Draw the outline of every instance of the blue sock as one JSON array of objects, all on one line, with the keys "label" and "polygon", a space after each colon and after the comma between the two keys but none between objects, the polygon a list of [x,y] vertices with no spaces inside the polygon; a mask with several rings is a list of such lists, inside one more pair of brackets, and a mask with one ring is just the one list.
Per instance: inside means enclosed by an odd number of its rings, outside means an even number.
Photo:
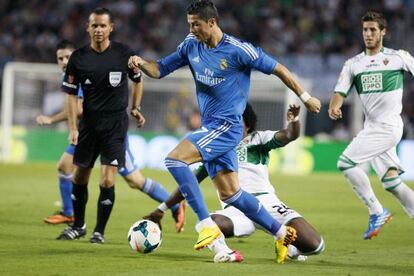
[{"label": "blue sock", "polygon": [[62,201],[63,213],[64,215],[71,216],[73,215],[73,207],[71,195],[72,193],[72,180],[71,182],[72,175],[66,175],[59,173],[59,187]]},{"label": "blue sock", "polygon": [[274,236],[280,228],[281,224],[273,218],[263,206],[257,199],[257,198],[249,193],[245,192],[245,191],[241,189],[230,197],[222,201],[233,206],[241,211],[250,219],[261,226],[268,231]]},{"label": "blue sock", "polygon": [[[153,199],[159,202],[163,202],[167,200],[169,198],[169,194],[164,188],[162,185],[156,182],[149,178],[146,178],[142,191],[143,192],[147,194]],[[180,204],[176,204],[170,208],[172,212],[174,212],[178,209],[179,205]]]},{"label": "blue sock", "polygon": [[200,221],[209,217],[210,217],[207,207],[205,203],[200,189],[199,184],[195,176],[187,164],[181,161],[169,158],[165,158],[165,164],[168,169],[178,184],[181,192],[186,199],[188,203],[196,214],[199,220]]}]

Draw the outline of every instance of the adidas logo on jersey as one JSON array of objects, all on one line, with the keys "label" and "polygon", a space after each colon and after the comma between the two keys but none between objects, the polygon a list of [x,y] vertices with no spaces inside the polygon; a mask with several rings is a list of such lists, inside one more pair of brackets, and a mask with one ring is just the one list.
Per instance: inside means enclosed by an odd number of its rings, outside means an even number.
[{"label": "adidas logo on jersey", "polygon": [[118,162],[116,158],[115,160],[114,160],[109,164],[117,166],[118,164]]},{"label": "adidas logo on jersey", "polygon": [[197,56],[192,59],[192,60],[197,63],[201,62],[200,61],[200,60],[199,56]]},{"label": "adidas logo on jersey", "polygon": [[89,85],[90,83],[91,85],[91,81],[88,79],[86,79],[84,83],[85,84]]}]

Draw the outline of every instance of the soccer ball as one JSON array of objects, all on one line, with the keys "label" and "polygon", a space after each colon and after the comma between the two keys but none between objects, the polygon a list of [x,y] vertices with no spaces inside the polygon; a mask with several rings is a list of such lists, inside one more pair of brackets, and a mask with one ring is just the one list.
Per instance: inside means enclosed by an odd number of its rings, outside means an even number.
[{"label": "soccer ball", "polygon": [[161,231],[157,224],[149,220],[139,220],[132,225],[129,230],[128,235],[128,242],[132,250],[142,253],[146,254],[154,251],[161,245],[162,237]]}]

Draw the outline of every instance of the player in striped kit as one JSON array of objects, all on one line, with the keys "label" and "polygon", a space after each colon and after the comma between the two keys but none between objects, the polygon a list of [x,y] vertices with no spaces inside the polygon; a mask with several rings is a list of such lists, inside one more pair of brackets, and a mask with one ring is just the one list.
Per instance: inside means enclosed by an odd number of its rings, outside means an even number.
[{"label": "player in striped kit", "polygon": [[403,130],[403,123],[400,115],[402,110],[403,76],[404,72],[414,73],[414,58],[407,52],[403,50],[395,50],[383,47],[383,39],[386,33],[387,23],[382,14],[374,12],[368,12],[361,18],[365,51],[346,61],[338,80],[328,111],[331,119],[336,120],[342,118],[341,108],[344,100],[354,85],[361,100],[365,117],[364,127],[352,141],[339,158],[337,166],[351,184],[353,189],[368,208],[369,216],[368,228],[364,234],[362,239],[370,239],[378,234],[383,225],[391,219],[391,213],[381,205],[373,191],[367,175],[358,165],[369,161],[381,181],[384,188],[396,197],[410,217],[414,219],[414,192],[401,179],[399,175],[404,172],[396,153],[396,147],[401,138]]}]

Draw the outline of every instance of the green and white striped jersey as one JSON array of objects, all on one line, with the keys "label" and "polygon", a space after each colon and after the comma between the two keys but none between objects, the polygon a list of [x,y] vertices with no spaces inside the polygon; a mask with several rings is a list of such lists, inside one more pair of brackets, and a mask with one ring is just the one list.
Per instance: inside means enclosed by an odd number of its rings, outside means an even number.
[{"label": "green and white striped jersey", "polygon": [[246,136],[239,144],[236,149],[239,165],[239,182],[241,188],[250,193],[261,193],[265,192],[270,193],[275,193],[274,188],[270,182],[268,172],[269,154],[270,150],[285,146],[281,142],[275,139],[275,135],[276,131],[271,131],[256,131]]},{"label": "green and white striped jersey", "polygon": [[367,121],[385,123],[396,126],[402,126],[402,121],[400,116],[402,109],[403,76],[404,71],[409,72],[413,75],[414,71],[414,58],[407,52],[403,50],[396,50],[387,48],[383,48],[378,54],[371,56],[367,55],[363,52],[347,60],[344,65],[334,91],[339,93],[345,97],[350,93],[352,87],[355,86],[357,92],[362,102],[365,117]]}]

